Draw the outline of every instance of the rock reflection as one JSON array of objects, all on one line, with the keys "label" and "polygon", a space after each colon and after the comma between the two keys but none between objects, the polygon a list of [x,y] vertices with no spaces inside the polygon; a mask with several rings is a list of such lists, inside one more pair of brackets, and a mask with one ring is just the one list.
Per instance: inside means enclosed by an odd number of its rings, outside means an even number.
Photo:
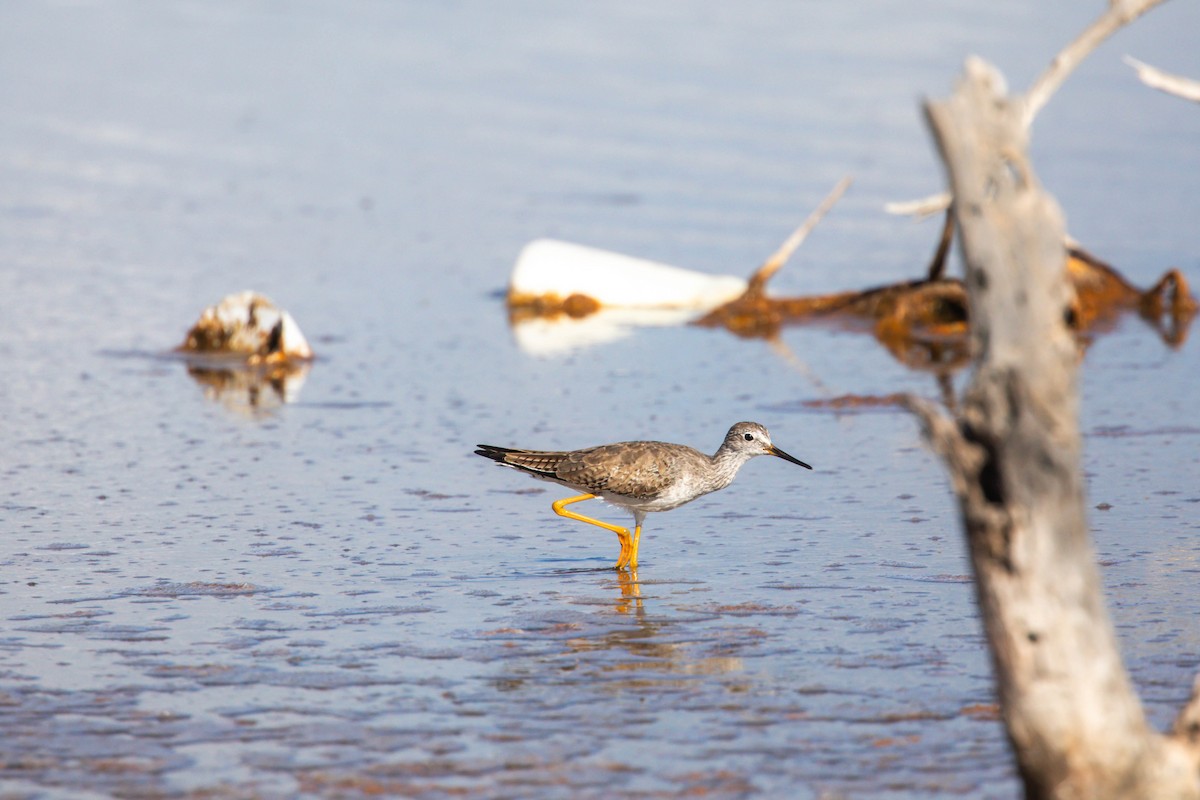
[{"label": "rock reflection", "polygon": [[208,399],[218,403],[231,412],[245,417],[258,418],[274,414],[283,406],[297,399],[311,367],[310,362],[290,362],[249,365],[240,361],[213,357],[202,358],[188,357],[186,365],[187,374],[200,386]]},{"label": "rock reflection", "polygon": [[226,296],[217,304],[204,309],[175,352],[185,360],[188,373],[204,390],[205,395],[235,413],[247,417],[269,416],[298,396],[314,357],[313,351],[291,315],[264,296],[251,290]]}]

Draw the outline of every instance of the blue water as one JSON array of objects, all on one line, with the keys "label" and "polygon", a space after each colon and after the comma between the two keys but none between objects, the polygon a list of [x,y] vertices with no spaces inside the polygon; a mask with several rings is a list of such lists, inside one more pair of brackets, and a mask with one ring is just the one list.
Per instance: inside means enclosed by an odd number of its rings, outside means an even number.
[{"label": "blue water", "polygon": [[[546,235],[713,273],[748,275],[845,173],[856,183],[771,285],[783,295],[863,287],[922,274],[937,228],[883,214],[882,204],[937,192],[944,181],[920,117],[920,98],[945,95],[967,53],[991,58],[1017,87],[1026,86],[1097,9],[1018,3],[823,4],[253,3],[18,2],[0,6],[0,444],[0,786],[6,796],[494,796],[1018,797],[994,700],[964,552],[945,478],[908,415],[893,408],[838,413],[805,404],[841,395],[940,394],[931,375],[906,369],[866,335],[817,327],[786,328],[777,346],[697,327],[644,328],[613,342],[540,358],[518,347],[501,300],[514,259],[527,240]],[[1165,728],[1188,692],[1200,648],[1192,610],[1198,564],[1197,347],[1168,348],[1148,326],[1131,317],[1090,347],[1083,370],[1083,429],[1096,547],[1129,667],[1154,725]],[[1072,235],[1143,287],[1174,265],[1199,282],[1200,116],[1192,105],[1138,85],[1121,54],[1200,78],[1195,3],[1158,8],[1094,53],[1034,125],[1034,167],[1065,209]],[[747,465],[732,488],[648,521],[636,585],[614,574],[615,536],[553,516],[554,490],[470,455],[476,442],[565,449],[631,438],[665,438],[712,451],[731,422],[756,418],[814,472],[764,458]],[[265,292],[294,315],[319,355],[293,403],[214,395],[167,356],[203,307],[246,287]]]}]

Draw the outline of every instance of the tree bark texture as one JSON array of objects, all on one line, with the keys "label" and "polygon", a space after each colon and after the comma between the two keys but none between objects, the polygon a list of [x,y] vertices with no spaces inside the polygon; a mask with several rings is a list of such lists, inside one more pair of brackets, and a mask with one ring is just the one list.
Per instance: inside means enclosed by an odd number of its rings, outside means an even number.
[{"label": "tree bark texture", "polygon": [[1077,392],[1078,347],[1065,321],[1071,298],[1065,272],[1064,215],[1038,182],[1028,158],[1027,108],[1022,97],[1009,97],[1000,74],[980,60],[970,60],[952,97],[926,104],[926,116],[949,175],[972,312],[972,348],[978,365],[955,418],[950,420],[925,403],[913,403],[933,447],[945,460],[960,505],[983,623],[993,658],[1002,713],[1028,798],[1200,798],[1200,773],[1195,744],[1150,730],[1121,660],[1116,637],[1105,608],[1085,516]]}]

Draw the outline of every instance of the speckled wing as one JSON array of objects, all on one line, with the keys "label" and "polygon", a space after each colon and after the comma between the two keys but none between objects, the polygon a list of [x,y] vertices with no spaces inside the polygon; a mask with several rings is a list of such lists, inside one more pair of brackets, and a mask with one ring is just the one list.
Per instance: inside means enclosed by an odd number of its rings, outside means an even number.
[{"label": "speckled wing", "polygon": [[556,473],[558,479],[592,493],[608,492],[626,497],[647,500],[657,497],[671,481],[676,472],[677,458],[670,447],[656,442],[630,442],[596,447],[562,454],[564,458],[557,464]]},{"label": "speckled wing", "polygon": [[649,441],[639,441],[606,445],[569,452],[524,450],[479,444],[475,453],[532,475],[594,494],[604,492],[640,500],[656,499],[680,473],[682,460],[704,461],[705,456],[685,446]]}]

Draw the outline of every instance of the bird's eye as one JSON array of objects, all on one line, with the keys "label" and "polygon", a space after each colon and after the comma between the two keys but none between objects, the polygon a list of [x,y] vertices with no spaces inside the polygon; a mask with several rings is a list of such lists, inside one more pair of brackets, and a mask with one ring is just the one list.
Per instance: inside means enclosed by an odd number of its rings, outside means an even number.
[{"label": "bird's eye", "polygon": [[751,433],[745,433],[743,438],[747,441],[753,441],[755,436]]}]

